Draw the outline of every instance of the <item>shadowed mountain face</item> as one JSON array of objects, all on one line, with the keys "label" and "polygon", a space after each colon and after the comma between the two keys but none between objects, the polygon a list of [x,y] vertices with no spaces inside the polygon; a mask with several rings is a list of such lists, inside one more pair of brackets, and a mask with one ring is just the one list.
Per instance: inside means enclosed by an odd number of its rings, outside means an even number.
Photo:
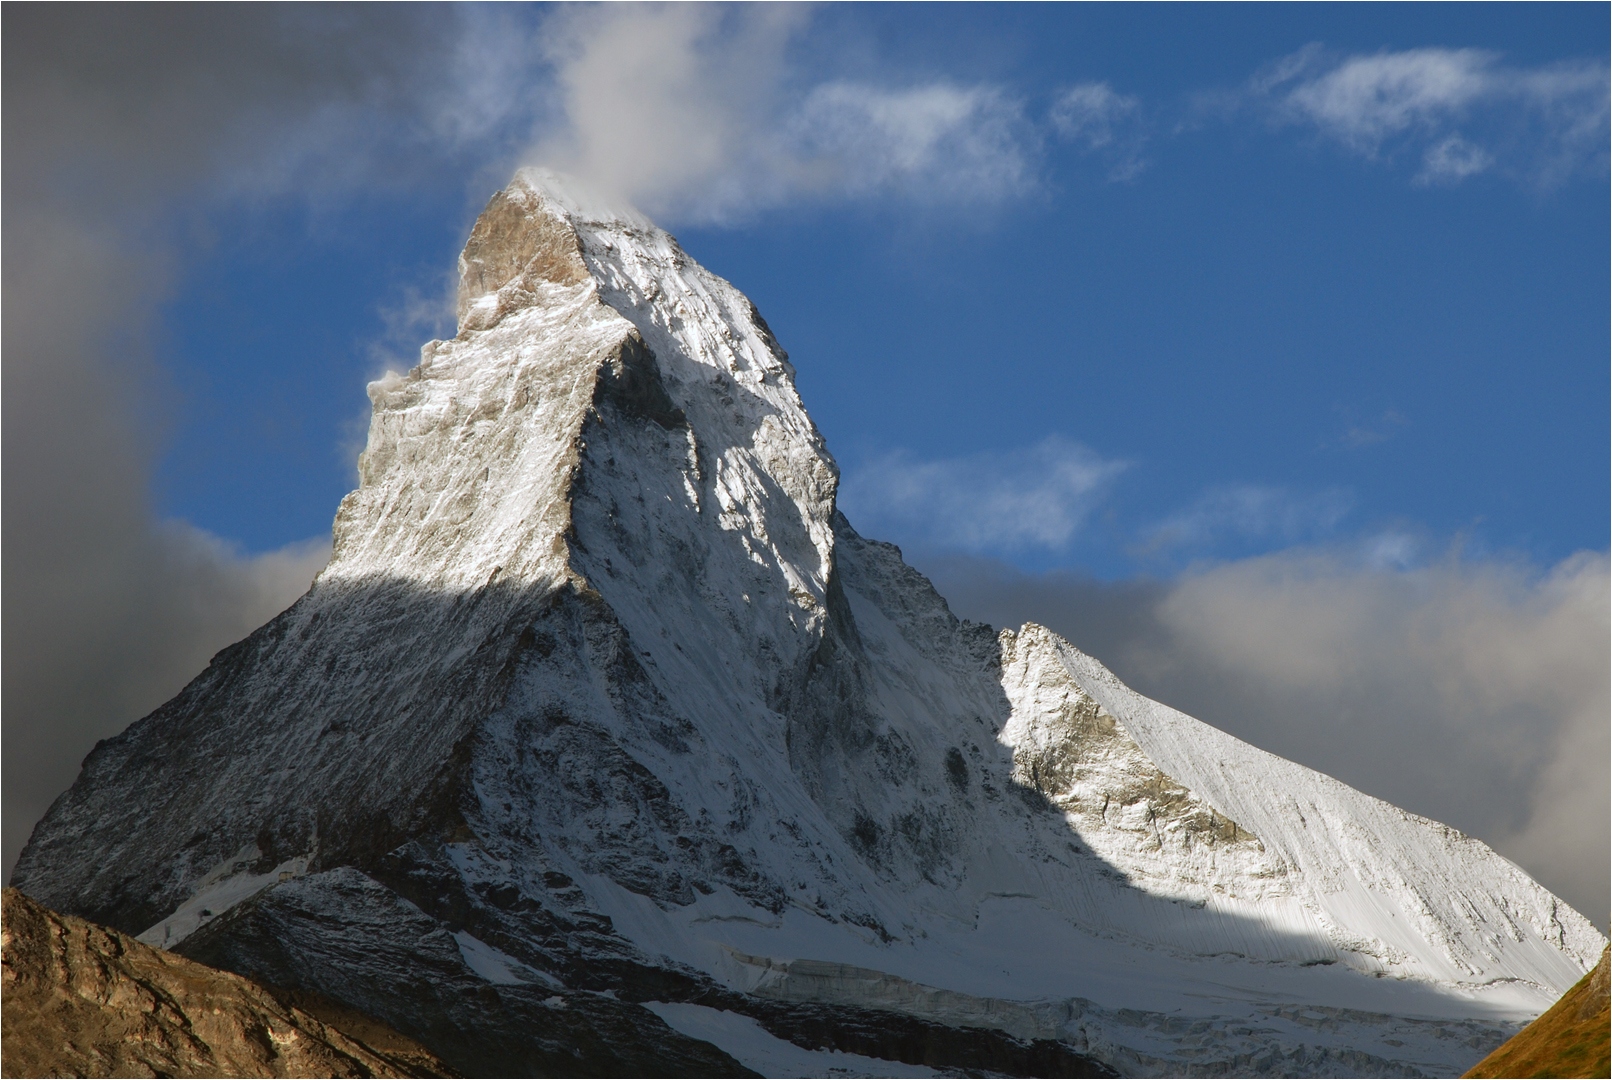
[{"label": "shadowed mountain face", "polygon": [[[419,367],[370,385],[375,411],[358,489],[341,503],[332,562],[298,604],[223,654],[176,699],[95,750],[21,855],[12,883],[42,900],[215,964],[344,1002],[396,1025],[463,1071],[729,1073],[827,1049],[923,1066],[1038,1074],[1457,1074],[1579,977],[1605,945],[1589,923],[1480,843],[1258,750],[1134,693],[1069,643],[1032,624],[1014,633],[959,621],[894,547],[861,538],[834,507],[837,469],[796,395],[790,363],[749,301],[634,213],[591,204],[553,176],[526,172],[488,205],[462,255],[459,336],[425,346]],[[759,1043],[733,1042],[731,1013],[751,1018]]]}]

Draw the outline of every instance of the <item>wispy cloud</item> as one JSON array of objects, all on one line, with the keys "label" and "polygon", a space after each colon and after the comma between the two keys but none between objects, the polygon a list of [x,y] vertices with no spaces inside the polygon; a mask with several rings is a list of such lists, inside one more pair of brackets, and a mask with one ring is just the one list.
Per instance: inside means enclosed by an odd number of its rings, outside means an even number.
[{"label": "wispy cloud", "polygon": [[381,334],[368,343],[368,351],[376,379],[386,371],[405,371],[417,363],[422,344],[433,338],[450,337],[456,330],[455,302],[458,283],[457,274],[444,273],[435,289],[422,289],[413,285],[403,287],[393,303],[380,305],[376,310],[382,325]]},{"label": "wispy cloud", "polygon": [[1113,479],[1127,466],[1056,435],[1021,450],[986,452],[940,460],[920,460],[905,452],[891,452],[847,471],[842,481],[840,503],[855,524],[875,535],[937,547],[974,551],[1062,550],[1069,546]]},{"label": "wispy cloud", "polygon": [[1023,192],[1033,185],[1029,132],[1019,103],[996,87],[932,83],[894,90],[838,81],[813,88],[785,126],[793,144],[784,150],[793,170],[851,194],[901,189],[927,197],[992,199]]},{"label": "wispy cloud", "polygon": [[1415,128],[1430,129],[1456,118],[1485,93],[1496,55],[1472,49],[1423,49],[1349,57],[1329,63],[1320,47],[1312,46],[1279,62],[1267,76],[1257,81],[1261,89],[1276,96],[1291,117],[1311,122],[1338,140],[1363,153],[1376,153],[1386,138]]},{"label": "wispy cloud", "polygon": [[1426,185],[1446,183],[1453,184],[1489,169],[1495,162],[1493,155],[1458,135],[1451,134],[1424,151],[1422,168],[1413,179],[1415,183]]},{"label": "wispy cloud", "polygon": [[1047,117],[1057,136],[1105,158],[1110,179],[1120,181],[1132,179],[1147,167],[1141,153],[1148,136],[1142,125],[1142,106],[1139,98],[1117,92],[1107,82],[1089,82],[1066,88],[1057,95]]},{"label": "wispy cloud", "polygon": [[1353,506],[1353,497],[1339,488],[1301,495],[1279,487],[1246,484],[1215,487],[1203,493],[1192,504],[1145,530],[1143,552],[1197,548],[1229,538],[1287,544],[1319,537],[1331,532]]},{"label": "wispy cloud", "polygon": [[1389,528],[1367,538],[1360,549],[1364,565],[1374,570],[1409,570],[1417,565],[1423,546],[1421,539],[1413,533],[1402,529]]},{"label": "wispy cloud", "polygon": [[1388,409],[1375,421],[1349,425],[1338,441],[1347,449],[1358,449],[1382,443],[1391,440],[1399,430],[1407,425],[1409,421],[1402,413],[1395,409]]},{"label": "wispy cloud", "polygon": [[1314,44],[1277,62],[1250,82],[1250,93],[1280,122],[1308,127],[1352,152],[1371,159],[1415,157],[1421,165],[1412,178],[1419,184],[1452,184],[1491,170],[1547,188],[1582,172],[1604,173],[1607,161],[1608,68],[1604,60],[1571,61],[1531,68],[1507,66],[1498,53],[1478,49],[1426,48],[1339,57]]}]

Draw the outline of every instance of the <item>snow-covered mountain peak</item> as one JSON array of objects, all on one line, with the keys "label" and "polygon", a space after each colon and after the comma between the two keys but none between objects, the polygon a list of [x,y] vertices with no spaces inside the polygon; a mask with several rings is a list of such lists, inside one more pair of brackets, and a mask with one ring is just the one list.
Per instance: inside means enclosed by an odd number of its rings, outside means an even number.
[{"label": "snow-covered mountain peak", "polygon": [[863,538],[835,508],[837,469],[797,395],[790,363],[750,301],[636,212],[613,207],[557,175],[526,170],[489,202],[464,248],[457,334],[425,345],[415,369],[370,384],[374,413],[358,489],[341,502],[331,563],[299,603],[227,651],[173,701],[95,750],[21,855],[12,882],[39,899],[216,964],[351,1003],[410,1033],[472,1032],[455,1067],[468,1074],[555,1073],[585,1057],[598,1072],[706,1071],[736,1012],[787,1038],[948,1047],[947,1066],[1177,1075],[1456,1075],[1576,980],[1605,945],[1590,923],[1481,843],[1255,748],[1132,691],[1102,665],[1042,626],[1000,631],[960,620],[894,546]]},{"label": "snow-covered mountain peak", "polygon": [[751,554],[776,566],[785,592],[822,607],[832,555],[831,519],[838,471],[793,387],[793,369],[761,316],[740,292],[690,259],[672,237],[635,213],[590,203],[555,174],[526,169],[483,210],[460,258],[459,334],[424,346],[417,368],[370,384],[375,417],[360,465],[361,487],[343,502],[335,527],[335,552],[323,582],[389,576],[455,589],[475,589],[497,579],[530,583],[567,581],[576,569],[566,542],[586,423],[607,424],[606,411],[651,423],[663,445],[647,451],[648,459],[676,468],[665,500],[713,516],[750,539]]}]

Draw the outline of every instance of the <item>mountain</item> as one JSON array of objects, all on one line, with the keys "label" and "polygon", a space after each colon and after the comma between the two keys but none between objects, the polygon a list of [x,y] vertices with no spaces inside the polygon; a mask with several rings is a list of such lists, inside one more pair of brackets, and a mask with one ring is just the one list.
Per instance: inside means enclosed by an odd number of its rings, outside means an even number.
[{"label": "mountain", "polygon": [[402,1077],[455,1075],[417,1043],[341,1008],[296,994],[284,1001],[247,980],[143,944],[113,930],[50,911],[8,888],[3,899],[3,1059],[0,1070],[6,1076],[268,1076]]},{"label": "mountain", "polygon": [[370,384],[374,415],[357,490],[338,509],[332,562],[295,606],[215,659],[179,696],[97,749],[36,829],[11,882],[37,899],[212,964],[346,1003],[420,1040],[460,1072],[822,1073],[825,1049],[866,1073],[911,1066],[1040,1075],[1457,1075],[1554,1000],[1595,962],[1607,942],[1584,918],[1480,842],[1257,749],[1130,690],[1092,658],[1038,625],[1002,631],[960,620],[893,546],[860,537],[835,506],[837,468],[795,391],[793,367],[754,306],[636,212],[603,204],[555,175],[527,170],[486,206],[462,254],[458,336],[424,346],[417,368]]}]

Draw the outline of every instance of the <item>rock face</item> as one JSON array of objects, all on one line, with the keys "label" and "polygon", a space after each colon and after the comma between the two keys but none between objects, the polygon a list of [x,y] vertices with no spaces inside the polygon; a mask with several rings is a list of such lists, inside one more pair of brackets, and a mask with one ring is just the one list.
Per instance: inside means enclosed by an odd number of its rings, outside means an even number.
[{"label": "rock face", "polygon": [[1,1071],[6,1076],[70,1076],[407,1077],[456,1075],[419,1044],[365,1018],[303,996],[304,1009],[240,977],[153,948],[107,928],[50,911],[9,888],[0,902],[4,997]]},{"label": "rock face", "polygon": [[1130,691],[1091,658],[1040,626],[1001,632],[959,620],[892,546],[861,538],[835,508],[837,468],[797,396],[788,359],[751,303],[637,214],[591,203],[549,174],[525,172],[488,204],[462,256],[459,335],[424,347],[419,367],[370,385],[374,416],[358,489],[341,503],[332,562],[298,604],[215,660],[180,696],[94,751],[20,857],[12,883],[40,899],[224,967],[344,1001],[425,1042],[458,1070],[738,1072],[746,1061],[709,1045],[717,1014],[744,1014],[784,1041],[929,1066],[1082,1074],[1456,1075],[1541,1010],[1595,962],[1606,942],[1586,920],[1481,843],[1271,755]]}]

